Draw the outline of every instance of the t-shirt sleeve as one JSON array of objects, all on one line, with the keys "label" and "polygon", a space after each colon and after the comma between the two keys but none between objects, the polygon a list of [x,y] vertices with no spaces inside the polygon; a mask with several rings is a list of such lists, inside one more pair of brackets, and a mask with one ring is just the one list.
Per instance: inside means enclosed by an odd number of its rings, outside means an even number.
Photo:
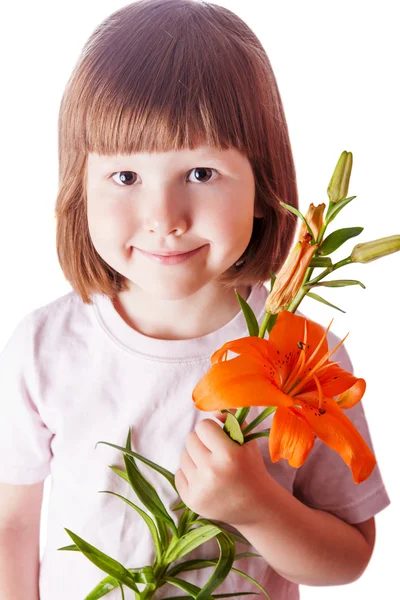
[{"label": "t-shirt sleeve", "polygon": [[2,483],[18,484],[32,484],[44,480],[50,472],[50,462],[52,454],[50,446],[52,434],[42,418],[38,398],[36,372],[34,358],[34,340],[32,322],[32,312],[20,321],[0,354],[0,479]]},{"label": "t-shirt sleeve", "polygon": [[[377,462],[369,478],[358,484],[354,482],[351,470],[338,453],[317,438],[311,451],[303,465],[297,469],[293,487],[293,494],[306,505],[332,513],[350,524],[362,522],[369,519],[388,506],[391,502],[383,482],[376,454],[374,450],[363,406],[361,399],[354,407],[344,410],[345,414],[352,422],[376,457]],[[331,358],[332,361],[338,361],[341,368],[353,373],[353,366],[343,344]],[[333,342],[338,344],[339,338],[332,333]],[[328,347],[332,348],[331,342]]]}]

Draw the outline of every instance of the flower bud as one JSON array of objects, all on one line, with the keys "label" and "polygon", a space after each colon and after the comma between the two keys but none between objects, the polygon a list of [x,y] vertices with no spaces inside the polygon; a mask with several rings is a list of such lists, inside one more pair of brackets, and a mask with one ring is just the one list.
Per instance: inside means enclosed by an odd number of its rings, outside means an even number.
[{"label": "flower bud", "polygon": [[327,190],[328,197],[332,203],[336,203],[347,197],[352,167],[352,152],[343,151],[338,161]]},{"label": "flower bud", "polygon": [[307,231],[302,239],[297,242],[291,250],[285,262],[278,273],[272,290],[268,296],[266,302],[265,310],[272,314],[276,314],[281,311],[286,309],[295,298],[302,284],[307,269],[318,246],[315,244],[310,246],[311,236]]},{"label": "flower bud", "polygon": [[[323,203],[316,206],[316,208],[312,202],[309,207],[305,218],[310,227],[313,234],[316,241],[319,233],[323,223],[323,216],[326,205]],[[307,229],[305,224],[302,220],[297,238],[299,242],[307,232]]]},{"label": "flower bud", "polygon": [[359,244],[354,247],[350,257],[352,262],[367,263],[400,250],[400,235],[398,234]]}]

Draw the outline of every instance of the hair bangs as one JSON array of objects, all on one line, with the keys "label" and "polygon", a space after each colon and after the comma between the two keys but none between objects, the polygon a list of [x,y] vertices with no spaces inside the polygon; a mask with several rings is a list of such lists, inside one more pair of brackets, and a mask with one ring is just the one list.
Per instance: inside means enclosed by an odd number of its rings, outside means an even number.
[{"label": "hair bangs", "polygon": [[[81,75],[75,88],[74,121],[77,125],[75,144],[84,143],[82,150],[107,155],[191,149],[203,143],[221,149],[234,147],[247,153],[260,134],[259,122],[249,90],[257,89],[257,77],[251,61],[244,53],[239,41],[222,36],[219,28],[212,24],[207,5],[198,6],[196,2],[172,2],[165,8],[162,2],[153,2],[152,32],[149,36],[149,13],[144,20],[140,6],[150,6],[148,2],[139,2],[122,10],[135,12],[135,19],[121,19],[116,26],[116,13],[93,33],[87,44],[81,69]],[[170,7],[174,4],[181,9],[175,12]]]}]

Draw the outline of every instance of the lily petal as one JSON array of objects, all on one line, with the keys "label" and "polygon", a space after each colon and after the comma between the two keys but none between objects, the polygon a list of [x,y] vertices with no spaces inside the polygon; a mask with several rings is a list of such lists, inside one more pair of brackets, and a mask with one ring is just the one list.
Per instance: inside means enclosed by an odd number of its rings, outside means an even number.
[{"label": "lily petal", "polygon": [[[342,369],[337,364],[332,364],[319,376],[319,380],[322,390],[324,396],[332,397],[342,393],[351,388],[361,380],[350,373]],[[301,390],[296,396],[296,398],[307,399],[309,391],[312,394],[315,389],[315,384],[311,379]],[[362,386],[357,390],[361,393]],[[363,393],[359,398],[360,400]]]},{"label": "lily petal", "polygon": [[226,342],[223,346],[213,353],[211,360],[212,365],[222,361],[223,359],[223,355],[229,350],[237,354],[248,354],[253,356],[263,363],[268,357],[267,351],[268,341],[263,338],[259,338],[256,336],[249,336]]},{"label": "lily petal", "polygon": [[314,444],[314,433],[302,415],[298,415],[297,411],[290,408],[278,407],[273,417],[269,439],[269,449],[272,462],[276,462],[284,458],[288,460],[290,466],[298,468],[303,464]]},{"label": "lily petal", "polygon": [[363,396],[365,392],[366,386],[366,382],[364,379],[360,378],[353,386],[339,396],[336,401],[338,405],[341,409],[347,409],[352,407],[358,403]]},{"label": "lily petal", "polygon": [[372,452],[354,425],[339,407],[334,399],[326,397],[324,401],[325,414],[320,414],[317,407],[304,403],[300,400],[296,399],[296,403],[301,405],[299,409],[303,414],[314,433],[327,445],[340,454],[345,463],[350,467],[355,483],[360,483],[369,477],[376,463],[376,460]]},{"label": "lily petal", "polygon": [[[324,335],[325,330],[322,326],[315,322],[287,311],[283,311],[278,314],[276,322],[267,340],[271,342],[268,347],[270,360],[274,362],[276,368],[281,370],[285,379],[288,373],[296,363],[301,350],[298,346],[298,342],[304,341],[305,322],[307,322],[307,346],[305,350],[305,354],[306,362],[313,353],[315,349]],[[329,350],[326,336],[319,349],[308,366],[312,369],[323,357]]]},{"label": "lily petal", "polygon": [[293,399],[280,391],[274,383],[269,371],[271,365],[267,362],[263,365],[253,357],[246,355],[241,355],[232,359],[213,365],[198,383],[192,393],[192,398],[197,408],[201,410],[208,411],[251,406],[289,406],[293,405]]}]

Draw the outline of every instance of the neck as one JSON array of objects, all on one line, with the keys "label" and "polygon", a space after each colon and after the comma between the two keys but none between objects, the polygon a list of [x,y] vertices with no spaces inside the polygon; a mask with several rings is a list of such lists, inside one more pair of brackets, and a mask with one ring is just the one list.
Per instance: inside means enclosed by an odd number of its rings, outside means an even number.
[{"label": "neck", "polygon": [[[180,340],[200,337],[208,334],[222,327],[236,316],[241,309],[233,289],[228,291],[218,288],[203,288],[194,294],[178,300],[171,300],[159,299],[137,287],[133,286],[130,290],[120,292],[113,303],[114,307],[127,324],[140,333],[152,338],[168,340]],[[250,285],[237,288],[238,292],[246,301],[251,291]]]}]

